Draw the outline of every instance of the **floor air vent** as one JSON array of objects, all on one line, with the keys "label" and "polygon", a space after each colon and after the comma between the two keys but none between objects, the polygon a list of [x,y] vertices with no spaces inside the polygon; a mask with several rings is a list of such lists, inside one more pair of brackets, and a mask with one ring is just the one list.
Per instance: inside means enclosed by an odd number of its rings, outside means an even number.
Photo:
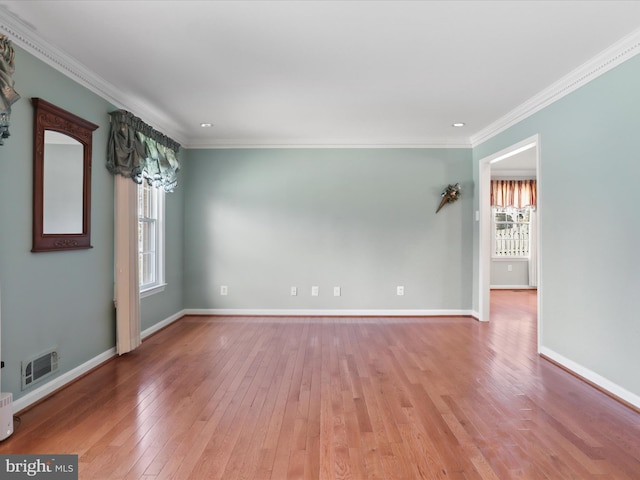
[{"label": "floor air vent", "polygon": [[47,377],[57,370],[58,366],[58,353],[55,349],[43,353],[26,361],[22,361],[22,390],[32,386],[34,384],[39,382]]}]

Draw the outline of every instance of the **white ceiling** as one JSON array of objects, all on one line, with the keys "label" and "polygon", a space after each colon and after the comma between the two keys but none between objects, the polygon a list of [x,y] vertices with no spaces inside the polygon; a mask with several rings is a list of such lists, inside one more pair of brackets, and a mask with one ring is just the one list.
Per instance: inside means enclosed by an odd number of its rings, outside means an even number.
[{"label": "white ceiling", "polygon": [[535,177],[537,168],[536,163],[537,159],[536,148],[532,147],[501,160],[491,165],[491,173],[492,177],[507,176],[531,176]]},{"label": "white ceiling", "polygon": [[[0,19],[20,33],[21,44],[46,45],[43,57],[61,59],[118,107],[127,109],[186,146],[353,145],[467,145],[542,91],[640,28],[640,1],[196,1],[0,0]],[[201,122],[212,122],[214,128],[202,129]],[[452,128],[453,122],[466,122],[464,128]]]}]

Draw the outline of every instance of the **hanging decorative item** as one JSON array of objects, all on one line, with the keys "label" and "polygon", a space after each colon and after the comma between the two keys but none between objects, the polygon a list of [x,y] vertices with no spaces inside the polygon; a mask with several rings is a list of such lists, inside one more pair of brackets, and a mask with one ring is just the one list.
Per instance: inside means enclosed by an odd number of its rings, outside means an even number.
[{"label": "hanging decorative item", "polygon": [[4,139],[9,137],[9,122],[11,110],[11,105],[17,101],[20,97],[13,87],[14,83],[12,76],[14,72],[14,51],[10,40],[4,35],[0,33],[0,145],[4,145]]},{"label": "hanging decorative item", "polygon": [[435,213],[437,213],[442,209],[445,204],[454,202],[460,198],[461,192],[460,184],[456,183],[455,185],[449,184],[446,188],[441,195],[442,199],[438,208]]}]

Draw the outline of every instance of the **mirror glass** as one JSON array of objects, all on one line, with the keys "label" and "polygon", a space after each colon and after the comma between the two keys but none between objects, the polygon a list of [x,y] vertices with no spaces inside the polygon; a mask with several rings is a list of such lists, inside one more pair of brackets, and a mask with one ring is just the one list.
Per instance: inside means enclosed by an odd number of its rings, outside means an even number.
[{"label": "mirror glass", "polygon": [[83,145],[78,141],[67,135],[46,129],[44,136],[43,203],[43,234],[78,234],[83,232]]}]

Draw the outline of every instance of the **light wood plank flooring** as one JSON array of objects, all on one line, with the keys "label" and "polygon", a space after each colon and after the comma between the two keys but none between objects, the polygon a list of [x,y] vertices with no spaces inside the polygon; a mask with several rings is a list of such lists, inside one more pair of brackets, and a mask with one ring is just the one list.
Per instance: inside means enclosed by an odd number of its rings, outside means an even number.
[{"label": "light wood plank flooring", "polygon": [[536,355],[535,292],[492,292],[492,321],[486,325],[470,318],[320,318],[186,317],[146,340],[137,351],[111,361],[22,415],[14,435],[0,444],[0,453],[78,453],[80,479],[328,479],[640,479],[640,415]]}]

